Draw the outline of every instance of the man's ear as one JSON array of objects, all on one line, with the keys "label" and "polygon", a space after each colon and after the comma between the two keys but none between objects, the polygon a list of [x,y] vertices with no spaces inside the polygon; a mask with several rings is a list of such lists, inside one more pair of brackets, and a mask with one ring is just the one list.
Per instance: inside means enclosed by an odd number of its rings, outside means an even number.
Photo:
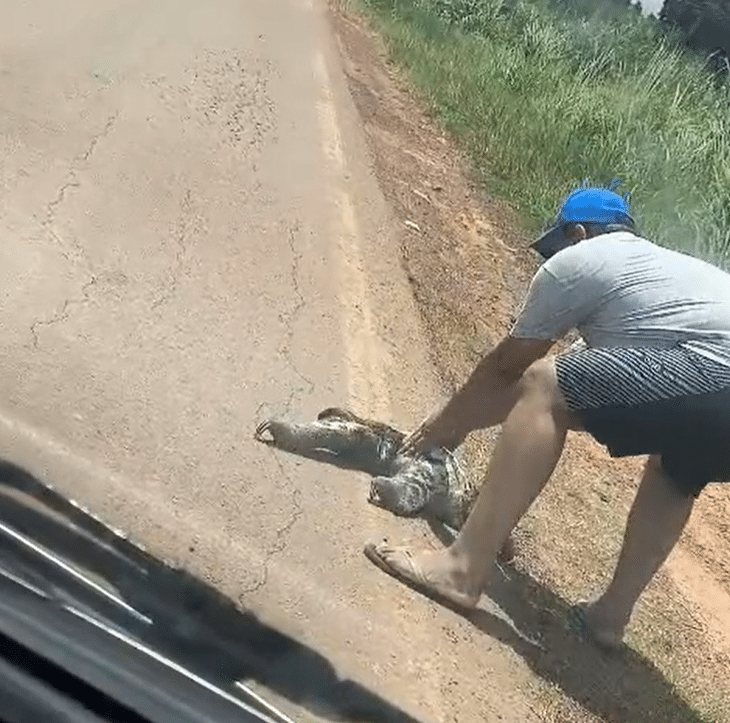
[{"label": "man's ear", "polygon": [[566,231],[566,237],[573,243],[577,243],[588,238],[588,233],[586,227],[579,223],[577,223],[570,226]]}]

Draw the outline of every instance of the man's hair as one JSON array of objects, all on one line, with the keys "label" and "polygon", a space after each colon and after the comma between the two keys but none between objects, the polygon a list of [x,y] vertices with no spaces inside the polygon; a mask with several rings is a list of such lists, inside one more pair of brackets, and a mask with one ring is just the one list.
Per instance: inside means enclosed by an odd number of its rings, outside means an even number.
[{"label": "man's hair", "polygon": [[572,233],[576,226],[580,225],[585,228],[589,238],[612,232],[623,231],[635,233],[635,226],[632,222],[628,221],[620,224],[615,223],[611,224],[584,223],[572,222],[565,224],[564,228],[564,232],[567,236]]}]

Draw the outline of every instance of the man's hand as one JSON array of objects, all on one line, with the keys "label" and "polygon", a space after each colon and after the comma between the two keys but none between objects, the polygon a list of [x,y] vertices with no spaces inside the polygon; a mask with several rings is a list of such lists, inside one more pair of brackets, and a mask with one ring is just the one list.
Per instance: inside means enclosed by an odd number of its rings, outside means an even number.
[{"label": "man's hand", "polygon": [[424,453],[433,448],[440,447],[452,451],[461,444],[470,430],[459,428],[458,419],[452,419],[445,406],[433,412],[412,432],[405,438],[401,447],[401,453],[412,456],[417,456]]}]

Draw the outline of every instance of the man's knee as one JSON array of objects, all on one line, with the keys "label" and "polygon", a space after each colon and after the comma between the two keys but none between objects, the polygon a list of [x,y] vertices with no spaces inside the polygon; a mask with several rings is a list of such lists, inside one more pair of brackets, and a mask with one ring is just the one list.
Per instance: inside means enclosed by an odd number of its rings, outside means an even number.
[{"label": "man's knee", "polygon": [[580,431],[582,428],[582,424],[576,414],[569,409],[566,401],[559,387],[554,356],[541,359],[533,363],[524,373],[519,385],[519,397],[524,399],[528,398],[553,412],[567,428]]},{"label": "man's knee", "polygon": [[538,360],[531,365],[523,374],[519,384],[519,393],[521,397],[529,395],[540,395],[550,399],[558,388],[557,375],[555,369],[555,362],[554,357],[547,357]]}]

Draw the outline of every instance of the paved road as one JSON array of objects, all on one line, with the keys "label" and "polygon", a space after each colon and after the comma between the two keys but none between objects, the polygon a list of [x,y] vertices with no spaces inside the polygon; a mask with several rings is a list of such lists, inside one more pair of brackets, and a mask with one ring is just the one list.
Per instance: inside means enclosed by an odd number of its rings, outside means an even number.
[{"label": "paved road", "polygon": [[408,427],[429,409],[435,390],[386,207],[367,166],[367,154],[345,86],[322,2],[302,0],[73,0],[1,0],[0,5],[0,298],[3,332],[0,348],[0,454],[22,463],[147,548],[197,573],[266,619],[330,656],[340,673],[354,677],[425,720],[442,718],[444,668],[437,662],[435,612],[374,569],[361,555],[362,543],[378,535],[422,537],[421,531],[366,505],[364,479],[273,453],[252,441],[253,426],[268,412],[308,418],[327,405],[344,404]]}]

